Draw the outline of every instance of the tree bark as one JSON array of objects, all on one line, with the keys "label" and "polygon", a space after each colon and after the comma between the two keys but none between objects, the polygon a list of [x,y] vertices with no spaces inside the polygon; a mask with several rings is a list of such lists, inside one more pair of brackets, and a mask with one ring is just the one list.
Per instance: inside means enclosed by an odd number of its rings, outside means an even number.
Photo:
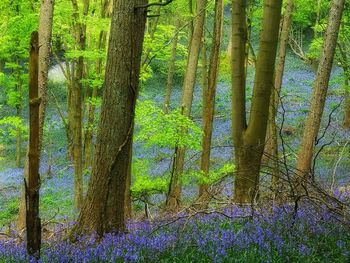
[{"label": "tree bark", "polygon": [[39,109],[41,101],[39,96],[38,77],[39,44],[38,32],[36,31],[32,33],[31,39],[31,43],[29,67],[29,121],[30,125],[29,132],[28,171],[28,178],[25,178],[26,213],[27,248],[27,253],[32,256],[40,259],[41,233],[41,224],[39,216],[39,200],[40,178],[39,172],[40,154],[39,142],[40,126]]},{"label": "tree bark", "polygon": [[338,59],[340,63],[343,70],[344,76],[344,85],[345,93],[344,114],[343,125],[345,129],[349,129],[350,127],[350,94],[349,90],[350,86],[350,63],[348,59],[348,51],[350,50],[346,43],[339,41],[338,44],[339,55]]},{"label": "tree bark", "polygon": [[[203,172],[205,176],[209,176],[210,161],[211,143],[213,123],[215,107],[215,97],[217,81],[218,74],[219,70],[219,66],[221,39],[222,32],[223,14],[223,0],[215,0],[215,12],[214,31],[212,41],[212,47],[210,60],[209,64],[208,83],[208,88],[205,95],[205,100],[203,116],[203,130],[204,132],[202,142],[201,166],[200,168]],[[199,197],[206,197],[208,194],[208,184],[201,184],[199,188]]]},{"label": "tree bark", "polygon": [[285,61],[290,29],[291,27],[293,10],[294,6],[294,0],[287,0],[286,5],[285,12],[282,20],[282,24],[280,33],[280,37],[277,60],[275,71],[274,84],[274,88],[271,94],[269,114],[270,117],[268,122],[268,126],[266,142],[266,146],[267,164],[271,159],[272,163],[272,184],[274,188],[277,185],[279,176],[279,165],[277,129],[276,122],[277,111],[279,104],[279,96],[281,89],[284,71]]},{"label": "tree bark", "polygon": [[[190,117],[193,98],[193,93],[195,84],[197,67],[203,33],[203,30],[205,18],[205,11],[207,0],[198,0],[197,2],[196,13],[194,19],[194,28],[190,45],[187,64],[183,85],[183,91],[181,101],[182,112],[184,116]],[[176,147],[175,159],[173,163],[173,173],[170,184],[166,204],[166,209],[175,211],[179,208],[180,202],[181,192],[181,188],[180,177],[183,172],[184,167],[185,155],[185,149],[182,147]]]},{"label": "tree bark", "polygon": [[[83,174],[82,176],[83,163],[82,124],[83,120],[82,111],[82,92],[83,88],[82,81],[84,77],[84,59],[82,55],[73,61],[74,70],[73,71],[73,79],[71,87],[70,102],[69,106],[71,115],[68,119],[71,133],[74,171],[74,202],[77,209],[81,208],[83,200]],[[72,0],[73,12],[74,33],[77,45],[79,51],[84,51],[86,47],[86,25],[81,20],[77,0]],[[89,8],[89,0],[84,0],[83,11],[83,17],[87,16]]]},{"label": "tree bark", "polygon": [[[50,63],[51,44],[52,30],[52,26],[54,7],[54,0],[41,0],[40,10],[39,25],[39,51],[38,74],[39,96],[41,100],[39,108],[39,150],[41,153],[42,146],[44,125],[45,119],[45,114],[47,102],[47,92],[48,74]],[[20,203],[19,214],[17,222],[17,229],[23,229],[25,226],[25,189],[22,187],[22,191]],[[28,174],[28,157],[25,162],[24,173],[24,178],[27,178]]]},{"label": "tree bark", "polygon": [[108,51],[101,112],[101,117],[98,129],[96,149],[93,168],[86,198],[78,219],[78,223],[73,230],[73,234],[88,234],[94,232],[101,236],[106,233],[115,231],[119,232],[125,230],[127,192],[129,191],[127,182],[130,171],[130,165],[135,105],[139,87],[139,79],[142,47],[147,13],[144,7],[149,2],[146,0],[113,0],[113,10]]},{"label": "tree bark", "polygon": [[259,46],[260,46],[257,60],[252,102],[248,127],[246,123],[245,100],[245,55],[247,37],[246,20],[246,10],[245,1],[239,0],[233,0],[232,29],[232,67],[233,125],[233,137],[235,149],[236,175],[235,180],[234,201],[240,204],[251,203],[258,197],[258,188],[260,167],[265,141],[268,117],[270,97],[272,89],[275,61],[277,47],[282,1],[270,0],[265,0],[264,3],[262,29]]},{"label": "tree bark", "polygon": [[306,179],[309,177],[311,170],[311,166],[315,144],[320,126],[327,94],[328,87],[336,46],[340,24],[344,7],[344,0],[332,0],[324,42],[323,49],[319,64],[315,81],[313,87],[313,91],[310,110],[305,123],[303,135],[297,160],[297,168],[300,178]]}]

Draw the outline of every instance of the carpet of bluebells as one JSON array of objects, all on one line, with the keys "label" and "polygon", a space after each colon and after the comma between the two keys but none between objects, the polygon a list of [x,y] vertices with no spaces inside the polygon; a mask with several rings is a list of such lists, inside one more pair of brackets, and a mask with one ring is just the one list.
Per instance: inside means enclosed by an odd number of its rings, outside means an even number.
[{"label": "carpet of bluebells", "polygon": [[[265,210],[261,209],[253,212],[251,208],[245,209],[235,207],[227,208],[218,212],[214,212],[189,216],[181,215],[173,221],[153,222],[146,221],[129,223],[127,233],[122,235],[107,234],[101,241],[93,237],[84,237],[73,243],[65,240],[63,236],[43,243],[41,262],[203,262],[350,262],[350,238],[349,225],[341,217],[329,212],[325,207],[315,208],[305,205],[295,211],[292,206],[285,206]],[[17,244],[13,241],[0,241],[0,262],[37,262],[26,257],[24,243]]]}]

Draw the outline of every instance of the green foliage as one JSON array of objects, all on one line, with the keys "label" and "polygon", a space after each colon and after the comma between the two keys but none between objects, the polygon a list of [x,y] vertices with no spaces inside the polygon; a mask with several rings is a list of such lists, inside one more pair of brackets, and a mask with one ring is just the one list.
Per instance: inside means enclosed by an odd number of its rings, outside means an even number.
[{"label": "green foliage", "polygon": [[160,147],[175,148],[176,146],[185,147],[188,149],[201,150],[201,141],[202,131],[200,127],[191,120],[182,114],[181,115],[181,110],[174,110],[167,114],[164,113],[162,109],[158,107],[150,100],[138,101],[136,109],[136,117],[135,122],[137,123],[138,127],[135,138],[135,141],[143,142],[145,147],[157,146]]},{"label": "green foliage", "polygon": [[151,177],[149,174],[149,162],[144,159],[134,159],[133,162],[132,172],[135,178],[135,180],[131,188],[133,198],[143,198],[148,196],[152,194],[162,193],[166,192],[168,186],[168,182],[167,178],[161,177],[154,177],[156,176]]},{"label": "green foliage", "polygon": [[227,163],[222,166],[216,169],[213,169],[210,171],[208,176],[207,177],[203,171],[197,171],[193,170],[193,171],[186,172],[182,178],[182,182],[184,185],[201,184],[211,184],[219,182],[221,180],[234,172],[236,166],[232,163]]},{"label": "green foliage", "polygon": [[9,139],[14,139],[16,136],[17,130],[19,129],[23,135],[24,134],[26,138],[27,136],[28,127],[24,124],[22,119],[19,117],[14,116],[11,116],[0,119],[0,143],[4,143],[8,142]]},{"label": "green foliage", "polygon": [[[1,203],[0,206],[0,226],[9,224],[14,221],[15,217],[18,215],[19,209],[19,198],[12,198],[8,200],[6,200],[6,206],[4,207],[3,208]],[[1,192],[0,194],[0,199],[2,199],[2,204],[4,200],[6,198],[2,196],[1,197]]]}]

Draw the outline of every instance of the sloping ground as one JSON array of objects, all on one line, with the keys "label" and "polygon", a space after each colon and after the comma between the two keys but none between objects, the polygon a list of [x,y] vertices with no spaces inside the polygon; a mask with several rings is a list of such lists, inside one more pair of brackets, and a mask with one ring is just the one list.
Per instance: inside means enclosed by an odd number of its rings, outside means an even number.
[{"label": "sloping ground", "polygon": [[[283,83],[282,100],[285,112],[280,107],[278,121],[281,122],[283,114],[285,121],[283,132],[286,140],[289,157],[291,164],[296,155],[304,121],[307,113],[314,77],[314,73],[291,55],[288,59]],[[47,170],[47,152],[45,152],[42,164],[42,171],[43,179],[41,193],[43,220],[47,220],[57,213],[57,217],[69,216],[71,219],[75,215],[72,204],[73,188],[72,169],[65,159],[65,149],[63,145],[65,135],[61,123],[52,127],[49,134],[53,136],[53,144],[61,146],[53,147],[57,152],[53,152],[51,174],[48,178],[45,174]],[[316,175],[326,185],[330,185],[333,175],[338,184],[350,184],[350,158],[346,158],[347,150],[343,159],[339,156],[349,136],[349,132],[341,128],[343,109],[341,105],[332,116],[332,123],[328,128],[326,135],[322,140],[321,144],[328,143],[334,136],[334,142],[325,148],[317,163]],[[230,118],[231,114],[230,85],[226,83],[219,83],[216,99],[217,107],[216,117],[214,122],[213,143],[213,151],[212,156],[214,167],[231,161],[232,157],[231,124]],[[6,163],[2,162],[5,167],[0,167],[0,214],[9,213],[3,220],[13,222],[13,217],[16,213],[16,205],[18,205],[18,198],[22,181],[23,170],[6,167]],[[164,158],[158,158],[160,150],[154,147],[148,148],[143,147],[141,143],[135,143],[134,153],[136,157],[151,161],[150,173],[156,176],[160,176],[169,170],[173,149],[161,149]],[[341,79],[339,77],[341,73],[340,69],[335,69],[332,75],[330,91],[326,106],[323,123],[323,130],[328,122],[328,117],[333,108],[341,101],[342,97]],[[164,96],[165,84],[160,84],[158,80],[148,83],[143,87],[141,99],[151,99],[161,106]],[[195,89],[193,113],[194,119],[200,125],[201,103],[201,90],[199,86]],[[179,104],[181,93],[180,87],[175,87],[172,98],[173,108]],[[187,155],[190,160],[189,165],[193,168],[198,167],[198,158],[191,158],[199,153],[189,151]],[[196,195],[196,187],[186,187],[184,194],[187,199]],[[63,79],[57,66],[49,72],[52,79]],[[50,122],[60,122],[56,112],[51,110]],[[253,73],[250,69],[248,90],[252,91]],[[231,194],[232,186],[227,186],[226,194]],[[13,206],[9,212],[9,202]],[[248,107],[250,95],[248,91]],[[84,180],[88,182],[88,175]],[[165,197],[161,197],[158,202]]]}]

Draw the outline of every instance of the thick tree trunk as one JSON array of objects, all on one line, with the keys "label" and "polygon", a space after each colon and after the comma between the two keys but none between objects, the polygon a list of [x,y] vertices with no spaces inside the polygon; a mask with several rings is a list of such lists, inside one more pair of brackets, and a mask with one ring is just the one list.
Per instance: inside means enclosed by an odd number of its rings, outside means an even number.
[{"label": "thick tree trunk", "polygon": [[278,38],[282,1],[270,0],[265,0],[263,13],[262,30],[260,38],[259,49],[257,60],[252,102],[248,127],[246,123],[245,102],[245,56],[247,32],[246,27],[246,10],[245,1],[239,0],[233,0],[232,39],[233,43],[232,50],[232,85],[233,107],[233,136],[235,148],[236,168],[234,199],[239,204],[251,203],[257,198],[258,194],[259,173],[265,141],[268,117],[270,97],[272,89],[271,84],[273,81],[274,69]]},{"label": "thick tree trunk", "polygon": [[270,103],[268,127],[267,134],[266,143],[266,147],[265,147],[267,158],[266,157],[267,162],[272,161],[272,184],[274,187],[278,183],[279,173],[278,139],[277,136],[278,135],[276,123],[277,110],[279,105],[279,96],[281,89],[284,71],[285,61],[289,37],[290,28],[291,28],[293,8],[294,4],[294,0],[287,0],[285,11],[282,22],[277,60],[275,71],[274,84],[274,88],[271,95]]},{"label": "thick tree trunk", "polygon": [[[203,115],[203,127],[204,132],[202,142],[201,166],[200,168],[203,172],[205,176],[209,176],[210,161],[211,143],[213,123],[215,107],[215,95],[216,91],[217,79],[219,69],[219,65],[221,38],[222,31],[223,13],[223,0],[215,0],[215,12],[214,31],[213,35],[211,55],[209,64],[208,83],[208,88],[205,95],[205,101]],[[201,184],[199,188],[199,196],[205,198],[208,194],[208,184]]]},{"label": "thick tree trunk", "polygon": [[310,110],[306,120],[302,139],[297,160],[297,169],[301,178],[307,179],[311,171],[311,166],[315,144],[320,126],[324,108],[333,61],[336,46],[340,23],[344,7],[344,0],[332,0],[331,5],[322,54],[320,60],[315,81],[313,87],[313,91]]},{"label": "thick tree trunk", "polygon": [[135,106],[139,87],[139,79],[141,56],[147,12],[145,6],[149,2],[146,0],[114,0],[106,69],[101,114],[97,137],[96,149],[93,168],[86,198],[76,226],[73,230],[73,234],[87,234],[96,232],[100,237],[105,233],[124,230],[127,211],[125,210],[128,188],[128,179],[130,172],[130,164]]},{"label": "thick tree trunk", "polygon": [[171,56],[168,67],[168,74],[167,79],[166,92],[163,109],[165,113],[168,113],[170,105],[171,96],[173,87],[173,83],[175,71],[175,64],[176,60],[177,48],[179,33],[180,26],[181,24],[180,19],[177,19],[176,23],[176,27],[175,27],[173,40],[172,47]]},{"label": "thick tree trunk", "polygon": [[[193,93],[195,84],[197,67],[203,33],[203,30],[205,18],[205,11],[207,0],[198,0],[197,2],[196,13],[194,19],[194,28],[190,45],[188,58],[186,70],[184,78],[182,98],[181,99],[181,104],[183,115],[188,117],[190,116],[193,98]],[[178,147],[175,154],[174,167],[174,171],[172,176],[168,194],[166,204],[167,209],[175,211],[179,208],[180,202],[181,190],[180,177],[183,172],[184,167],[185,155],[185,149],[182,147]]]},{"label": "thick tree trunk", "polygon": [[39,140],[40,128],[39,109],[41,101],[39,96],[38,77],[39,44],[38,32],[32,32],[30,53],[29,70],[29,121],[30,125],[29,132],[28,171],[28,178],[25,178],[26,213],[27,248],[28,255],[34,256],[38,259],[40,257],[41,235],[41,224],[39,216],[39,198],[40,180],[39,171],[40,155]]}]

